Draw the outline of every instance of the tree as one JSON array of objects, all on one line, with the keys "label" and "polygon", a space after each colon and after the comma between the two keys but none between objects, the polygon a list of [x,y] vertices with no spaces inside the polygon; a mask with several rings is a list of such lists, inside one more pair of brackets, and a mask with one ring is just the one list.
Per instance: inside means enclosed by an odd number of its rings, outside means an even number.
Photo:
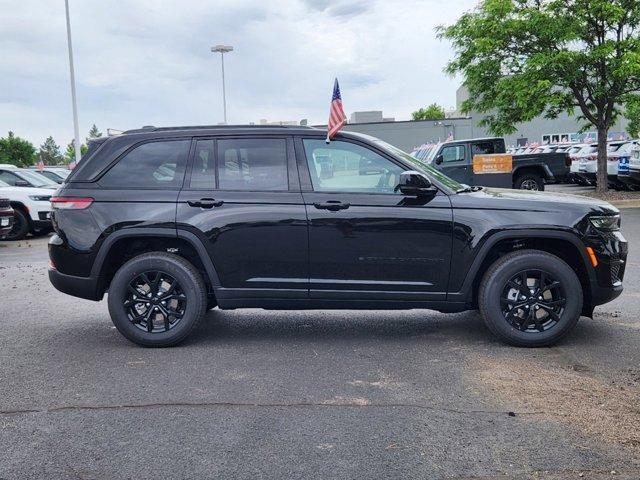
[{"label": "tree", "polygon": [[[63,156],[66,164],[70,163],[75,161],[75,152],[74,141],[72,140],[67,146]],[[81,156],[85,154],[88,149],[87,144],[81,144],[80,150]]]},{"label": "tree", "polygon": [[640,99],[636,96],[632,96],[632,98],[628,99],[625,105],[626,109],[625,112],[625,116],[628,120],[627,128],[626,129],[628,134],[633,138],[638,138],[640,135]]},{"label": "tree", "polygon": [[95,124],[94,123],[89,131],[87,139],[87,144],[90,139],[102,137],[102,132],[100,132]]},{"label": "tree", "polygon": [[496,134],[514,133],[516,124],[538,117],[555,118],[563,111],[571,115],[579,108],[579,118],[598,129],[598,190],[602,192],[607,190],[606,143],[608,132],[627,104],[634,102],[640,90],[640,2],[635,0],[483,0],[474,11],[463,14],[452,26],[441,26],[437,29],[439,37],[451,40],[456,55],[445,69],[450,74],[461,73],[470,96],[462,105],[465,112],[478,111],[487,114],[480,123]]},{"label": "tree", "polygon": [[13,132],[9,131],[7,137],[0,138],[0,163],[6,163],[15,165],[19,167],[26,167],[35,164],[35,158],[36,150],[32,143],[24,139],[15,136]]},{"label": "tree", "polygon": [[45,141],[40,147],[38,154],[39,158],[47,165],[53,165],[62,164],[64,159],[61,153],[60,148],[56,143],[52,136],[49,136]]},{"label": "tree", "polygon": [[440,120],[445,118],[445,113],[444,108],[434,102],[425,108],[420,108],[419,110],[412,112],[412,120]]}]

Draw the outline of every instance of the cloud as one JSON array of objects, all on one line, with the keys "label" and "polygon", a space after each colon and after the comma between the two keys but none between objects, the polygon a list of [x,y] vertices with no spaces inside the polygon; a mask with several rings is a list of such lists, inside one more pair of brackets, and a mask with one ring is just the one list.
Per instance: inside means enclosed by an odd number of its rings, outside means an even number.
[{"label": "cloud", "polygon": [[[222,120],[220,57],[210,52],[210,46],[219,43],[233,44],[235,51],[225,56],[229,121],[235,123],[257,122],[261,118],[272,120],[298,120],[306,117],[313,123],[325,122],[334,76],[340,79],[346,112],[381,109],[389,116],[408,118],[412,110],[435,101],[447,107],[454,105],[456,83],[441,72],[451,53],[448,45],[436,39],[432,28],[441,23],[451,23],[461,12],[474,6],[472,1],[449,3],[433,0],[380,1],[302,0],[174,0],[121,0],[116,3],[99,0],[70,0],[81,130],[85,133],[94,122],[101,128],[134,128],[142,125],[215,124]],[[62,2],[0,0],[0,48],[4,55],[0,68],[0,136],[10,129],[39,145],[51,133],[60,144],[66,144],[73,136],[64,10]]]}]

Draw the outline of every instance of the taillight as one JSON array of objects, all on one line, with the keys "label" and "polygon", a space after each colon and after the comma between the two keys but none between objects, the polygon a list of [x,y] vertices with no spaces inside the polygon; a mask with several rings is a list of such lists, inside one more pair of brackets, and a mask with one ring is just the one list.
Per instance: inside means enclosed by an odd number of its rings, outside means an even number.
[{"label": "taillight", "polygon": [[72,209],[81,210],[87,208],[93,203],[94,199],[89,197],[52,197],[50,200],[53,209]]},{"label": "taillight", "polygon": [[618,162],[619,158],[620,157],[614,156],[610,156],[606,159],[611,162]]}]

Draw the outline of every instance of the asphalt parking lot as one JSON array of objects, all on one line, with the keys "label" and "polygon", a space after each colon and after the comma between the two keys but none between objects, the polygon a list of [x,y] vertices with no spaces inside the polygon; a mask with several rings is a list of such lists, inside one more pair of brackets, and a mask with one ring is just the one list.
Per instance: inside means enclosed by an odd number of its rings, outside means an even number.
[{"label": "asphalt parking lot", "polygon": [[47,278],[46,238],[0,244],[0,379],[0,479],[29,478],[93,479],[227,478],[475,478],[640,478],[640,252],[640,209],[623,210],[623,232],[631,244],[625,291],[616,301],[598,308],[594,319],[583,318],[569,338],[556,347],[528,350],[504,346],[492,338],[475,312],[448,315],[422,310],[404,312],[213,310],[185,344],[172,349],[143,349],[128,342],[112,327],[106,305],[68,297],[52,289]]}]

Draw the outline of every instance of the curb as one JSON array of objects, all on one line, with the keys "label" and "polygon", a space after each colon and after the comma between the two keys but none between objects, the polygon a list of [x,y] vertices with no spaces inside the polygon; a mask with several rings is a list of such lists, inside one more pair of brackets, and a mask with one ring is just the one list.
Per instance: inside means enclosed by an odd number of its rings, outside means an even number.
[{"label": "curb", "polygon": [[633,208],[640,208],[640,199],[627,199],[623,200],[619,200],[609,201],[607,202],[609,203],[616,207],[620,209]]}]

